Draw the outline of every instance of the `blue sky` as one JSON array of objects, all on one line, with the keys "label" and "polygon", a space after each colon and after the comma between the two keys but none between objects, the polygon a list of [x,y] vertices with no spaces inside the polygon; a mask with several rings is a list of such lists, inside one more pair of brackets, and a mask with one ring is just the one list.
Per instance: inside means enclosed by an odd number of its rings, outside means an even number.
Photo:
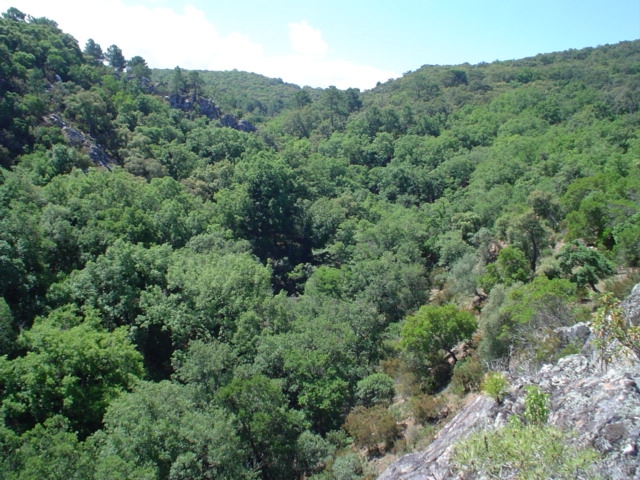
[{"label": "blue sky", "polygon": [[56,21],[62,29],[76,38],[82,48],[89,37],[105,48],[116,43],[127,57],[142,55],[151,67],[251,71],[300,85],[368,88],[426,64],[454,64],[513,59],[572,48],[592,47],[640,38],[640,0],[539,0],[535,2],[515,0],[458,0],[454,1],[408,0],[381,1],[343,0],[301,1],[274,0],[0,0],[0,10],[4,12],[12,6],[36,17],[44,16]]}]

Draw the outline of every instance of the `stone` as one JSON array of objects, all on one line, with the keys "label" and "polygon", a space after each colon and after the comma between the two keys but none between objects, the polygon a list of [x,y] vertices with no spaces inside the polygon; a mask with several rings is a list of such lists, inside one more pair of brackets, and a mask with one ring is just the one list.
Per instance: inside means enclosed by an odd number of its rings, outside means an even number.
[{"label": "stone", "polygon": [[572,344],[581,347],[587,342],[591,333],[589,326],[585,323],[579,323],[574,325],[565,327],[561,327],[555,330],[559,337],[563,346],[565,345]]},{"label": "stone", "polygon": [[249,133],[254,132],[258,129],[257,128],[247,120],[242,119],[238,121],[237,128],[238,130]]},{"label": "stone", "polygon": [[622,302],[621,306],[627,320],[634,325],[640,325],[640,283],[634,286],[629,297]]},{"label": "stone", "polygon": [[68,126],[64,126],[62,129],[62,132],[65,137],[70,145],[76,147],[83,145],[86,140],[85,135],[78,131]]},{"label": "stone", "polygon": [[[453,470],[449,463],[453,445],[476,429],[500,428],[510,416],[522,414],[527,385],[536,385],[550,395],[548,423],[571,433],[571,440],[576,446],[593,447],[602,456],[596,467],[601,477],[614,480],[640,479],[640,466],[637,455],[640,432],[640,364],[632,359],[620,357],[606,368],[592,355],[577,354],[564,357],[554,364],[545,365],[536,373],[530,376],[513,379],[509,395],[500,406],[485,397],[479,396],[467,404],[442,430],[434,442],[422,452],[404,456],[388,467],[378,478],[384,480],[452,479],[461,477],[462,473]],[[623,305],[624,313],[633,319],[640,313],[640,283]],[[565,332],[567,339],[576,338],[582,340],[589,337],[583,325],[578,324]]]},{"label": "stone", "polygon": [[192,111],[196,110],[199,114],[203,115],[210,119],[216,119],[220,117],[220,110],[213,100],[203,97],[198,97],[194,99],[192,95],[173,94],[164,98],[169,104],[171,108],[178,109],[185,111]]},{"label": "stone", "polygon": [[238,124],[236,118],[232,115],[228,114],[224,114],[220,119],[220,122],[221,126],[236,129],[238,128]]},{"label": "stone", "polygon": [[64,137],[69,145],[83,150],[89,156],[91,160],[96,166],[100,166],[110,170],[112,165],[117,162],[107,154],[102,146],[97,143],[91,136],[69,125],[57,114],[51,114],[44,118],[46,124],[54,125],[60,128]]},{"label": "stone", "polygon": [[377,480],[388,480],[399,479],[408,480],[447,479],[451,478],[448,464],[453,445],[458,441],[464,438],[477,428],[486,427],[492,423],[495,416],[497,404],[493,399],[479,394],[473,399],[441,430],[436,438],[425,451],[404,456],[387,468]]}]

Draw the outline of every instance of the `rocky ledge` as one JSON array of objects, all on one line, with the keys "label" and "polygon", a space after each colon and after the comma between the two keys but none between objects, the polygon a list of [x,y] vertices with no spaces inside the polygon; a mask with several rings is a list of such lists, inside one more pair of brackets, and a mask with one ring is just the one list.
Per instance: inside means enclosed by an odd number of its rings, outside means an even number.
[{"label": "rocky ledge", "polygon": [[[406,455],[388,467],[378,480],[436,480],[458,478],[466,478],[452,468],[449,461],[453,445],[477,429],[498,428],[506,423],[509,417],[523,413],[527,385],[536,385],[550,395],[549,405],[550,409],[549,424],[570,432],[572,442],[579,446],[592,446],[602,457],[597,467],[603,479],[640,479],[640,467],[638,454],[640,431],[640,365],[629,357],[623,357],[608,365],[601,364],[591,344],[591,338],[587,338],[581,353],[565,357],[552,365],[546,365],[535,374],[512,379],[512,386],[509,394],[500,405],[483,395],[475,396],[441,431],[437,437],[424,452]],[[622,305],[629,322],[637,322],[640,309],[640,285],[636,285],[632,294]],[[584,338],[586,325],[582,324],[573,327],[574,332],[564,332],[569,336]]]}]

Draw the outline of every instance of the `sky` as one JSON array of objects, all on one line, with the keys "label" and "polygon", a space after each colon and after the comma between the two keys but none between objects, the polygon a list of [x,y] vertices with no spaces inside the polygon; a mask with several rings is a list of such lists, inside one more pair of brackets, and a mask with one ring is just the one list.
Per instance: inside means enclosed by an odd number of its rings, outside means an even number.
[{"label": "sky", "polygon": [[152,68],[176,68],[206,70],[237,70],[253,72],[302,86],[371,89],[375,85],[427,65],[452,65],[518,59],[538,54],[610,44],[640,38],[640,0],[366,0],[0,0],[0,12],[14,7],[34,17],[45,17],[57,22],[60,28],[77,39],[82,49],[90,37],[106,50],[113,43],[121,48],[126,58],[141,55]]}]

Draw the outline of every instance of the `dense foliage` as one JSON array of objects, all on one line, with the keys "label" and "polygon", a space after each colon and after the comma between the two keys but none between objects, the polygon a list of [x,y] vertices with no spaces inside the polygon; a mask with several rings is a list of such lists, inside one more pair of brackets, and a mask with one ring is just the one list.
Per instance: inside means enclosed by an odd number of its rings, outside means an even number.
[{"label": "dense foliage", "polygon": [[[359,478],[368,473],[354,447],[363,446],[373,455],[392,447],[402,429],[391,406],[395,395],[414,396],[413,405],[432,405],[420,419],[441,419],[441,402],[427,395],[442,391],[454,374],[465,389],[478,387],[481,365],[518,352],[535,362],[559,355],[552,328],[575,321],[578,306],[611,275],[638,267],[640,260],[640,110],[640,42],[541,55],[516,61],[449,67],[426,66],[368,91],[303,88],[243,72],[152,71],[141,56],[129,58],[114,44],[104,50],[91,39],[83,49],[51,20],[9,9],[0,20],[0,410],[0,455],[8,478],[47,478],[52,471],[62,478]],[[472,347],[471,360],[452,365],[465,350],[454,350],[463,339]],[[559,435],[544,429],[535,432],[541,440]],[[518,442],[526,430],[511,432]]]}]

